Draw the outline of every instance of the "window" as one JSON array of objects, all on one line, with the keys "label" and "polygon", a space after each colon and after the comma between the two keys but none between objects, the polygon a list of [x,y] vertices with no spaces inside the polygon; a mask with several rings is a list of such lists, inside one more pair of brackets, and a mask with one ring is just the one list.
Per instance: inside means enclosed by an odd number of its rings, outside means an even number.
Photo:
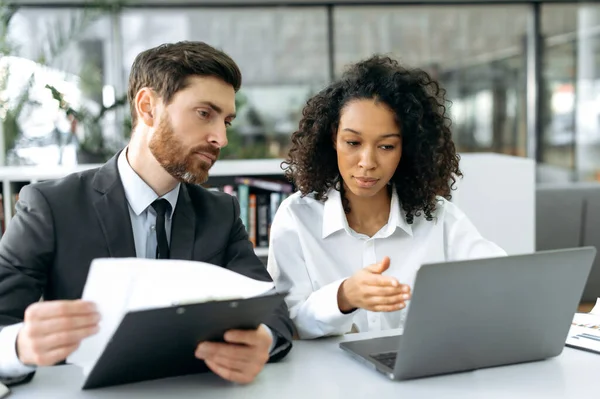
[{"label": "window", "polygon": [[541,143],[541,180],[600,180],[600,5],[557,4],[542,6],[543,64],[542,126],[543,132]]},{"label": "window", "polygon": [[325,8],[286,8],[205,9],[129,10],[122,13],[121,20],[123,36],[124,61],[123,70],[125,75],[129,74],[130,67],[139,52],[162,43],[184,40],[200,40],[225,51],[238,63],[243,75],[243,83],[239,94],[238,115],[229,134],[229,144],[222,152],[222,159],[285,157],[291,133],[296,129],[305,101],[328,82],[327,41],[327,21]]},{"label": "window", "polygon": [[[8,164],[75,164],[78,149],[90,148],[89,131],[81,127],[72,131],[72,125],[46,85],[54,87],[74,109],[81,111],[83,107],[95,115],[106,102],[106,89],[110,84],[110,68],[112,49],[110,18],[97,10],[26,8],[15,13],[9,24],[8,37],[12,50],[2,61],[4,70],[9,75],[4,88],[7,100],[3,108],[5,144]],[[114,115],[108,115],[103,121],[115,136]],[[94,138],[103,139],[104,131],[100,130],[100,136]]]},{"label": "window", "polygon": [[459,151],[491,151],[524,156],[525,152],[526,135],[525,112],[525,42],[528,7],[515,5],[487,6],[452,5],[448,6],[339,7],[335,9],[335,67],[337,75],[341,74],[347,64],[367,57],[374,53],[389,53],[407,66],[422,68],[438,79],[447,92],[447,99],[451,102],[449,110],[453,123],[452,128],[455,142]]}]

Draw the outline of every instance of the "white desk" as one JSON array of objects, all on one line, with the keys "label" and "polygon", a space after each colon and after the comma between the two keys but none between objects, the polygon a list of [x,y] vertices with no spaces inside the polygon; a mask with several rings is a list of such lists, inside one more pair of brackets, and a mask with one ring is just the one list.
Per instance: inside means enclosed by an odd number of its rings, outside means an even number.
[{"label": "white desk", "polygon": [[80,370],[72,366],[60,366],[40,369],[30,384],[14,387],[10,399],[37,399],[108,398],[112,399],[195,398],[243,399],[254,398],[292,399],[297,398],[326,399],[341,398],[345,399],[374,397],[378,399],[393,398],[454,398],[458,399],[531,398],[553,399],[597,397],[598,389],[597,379],[600,368],[600,355],[567,348],[559,357],[543,361],[409,381],[395,382],[353,360],[338,347],[339,338],[314,341],[295,341],[295,347],[285,360],[276,364],[269,364],[252,384],[244,386],[233,385],[212,374],[203,374],[118,386],[87,391],[81,391],[82,376]]}]

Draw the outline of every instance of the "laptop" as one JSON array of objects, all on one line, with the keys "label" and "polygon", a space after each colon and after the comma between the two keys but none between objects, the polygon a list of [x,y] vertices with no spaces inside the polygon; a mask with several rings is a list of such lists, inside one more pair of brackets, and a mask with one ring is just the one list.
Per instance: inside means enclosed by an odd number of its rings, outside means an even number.
[{"label": "laptop", "polygon": [[339,346],[356,359],[395,380],[403,380],[468,371],[491,367],[542,360],[559,355],[564,348],[568,332],[596,254],[595,247],[582,247],[495,258],[422,265],[417,274],[402,335],[342,342]]}]

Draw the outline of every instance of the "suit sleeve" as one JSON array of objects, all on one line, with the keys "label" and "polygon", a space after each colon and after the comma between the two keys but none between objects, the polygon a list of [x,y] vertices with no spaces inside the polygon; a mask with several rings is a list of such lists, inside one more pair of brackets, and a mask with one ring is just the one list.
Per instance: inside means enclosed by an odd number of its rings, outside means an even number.
[{"label": "suit sleeve", "polygon": [[14,324],[23,320],[25,309],[31,304],[40,300],[46,284],[48,269],[52,262],[54,251],[54,233],[53,222],[49,205],[40,191],[33,186],[25,186],[20,193],[19,200],[16,205],[16,212],[0,242],[0,325]]},{"label": "suit sleeve", "polygon": [[[29,185],[22,188],[16,207],[16,212],[0,242],[0,329],[23,321],[25,309],[31,304],[40,300],[46,283],[48,269],[52,262],[54,251],[54,233],[53,222],[49,205],[41,192],[33,186]],[[0,356],[9,357],[9,353],[0,353]]]},{"label": "suit sleeve", "polygon": [[[255,254],[252,244],[248,239],[248,234],[239,216],[240,212],[239,204],[236,199],[232,196],[232,204],[234,215],[234,220],[230,235],[229,243],[226,254],[225,267],[231,270],[257,280],[264,281],[273,281],[265,266]],[[294,333],[294,328],[289,316],[288,308],[284,302],[282,303],[265,323],[272,331],[276,340],[276,344],[274,349],[271,353],[271,357],[270,361],[276,361],[285,357],[292,347],[292,337]]]}]

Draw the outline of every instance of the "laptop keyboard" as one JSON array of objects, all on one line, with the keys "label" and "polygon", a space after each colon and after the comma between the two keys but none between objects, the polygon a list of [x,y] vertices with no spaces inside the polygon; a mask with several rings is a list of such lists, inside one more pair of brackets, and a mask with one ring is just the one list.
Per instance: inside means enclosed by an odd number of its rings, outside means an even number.
[{"label": "laptop keyboard", "polygon": [[383,353],[375,354],[371,355],[372,358],[390,368],[390,369],[394,369],[396,361],[397,353],[398,352],[387,352]]}]

